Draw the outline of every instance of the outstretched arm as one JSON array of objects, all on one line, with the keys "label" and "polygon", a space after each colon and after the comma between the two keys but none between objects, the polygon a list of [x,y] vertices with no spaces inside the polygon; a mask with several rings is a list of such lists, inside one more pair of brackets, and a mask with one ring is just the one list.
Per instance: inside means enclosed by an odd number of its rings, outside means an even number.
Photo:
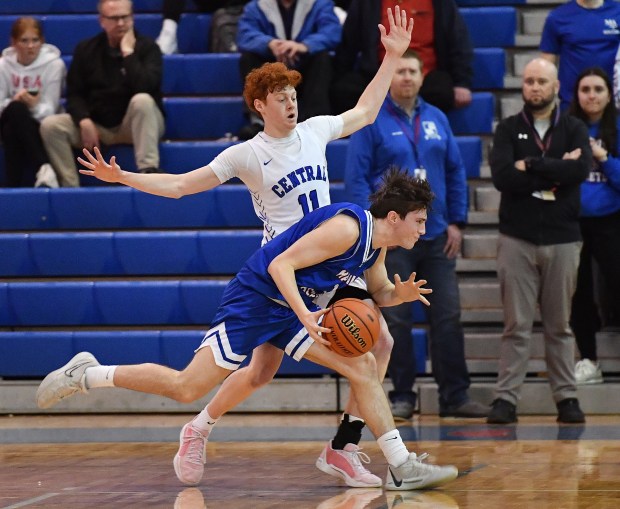
[{"label": "outstretched arm", "polygon": [[141,174],[122,170],[116,162],[116,157],[112,156],[108,164],[104,159],[99,149],[95,146],[92,153],[83,148],[84,158],[78,156],[78,162],[88,169],[79,169],[80,173],[95,177],[105,182],[120,183],[138,190],[163,197],[176,198],[208,190],[218,186],[221,182],[208,165],[181,175],[169,174]]},{"label": "outstretched arm", "polygon": [[381,35],[381,41],[385,48],[386,53],[382,63],[374,77],[363,92],[354,108],[343,113],[343,129],[341,137],[345,137],[349,135],[374,121],[387,94],[393,76],[400,58],[409,46],[413,27],[413,18],[407,19],[406,12],[397,5],[392,16],[392,10],[388,7],[389,34],[383,25],[378,25]]}]

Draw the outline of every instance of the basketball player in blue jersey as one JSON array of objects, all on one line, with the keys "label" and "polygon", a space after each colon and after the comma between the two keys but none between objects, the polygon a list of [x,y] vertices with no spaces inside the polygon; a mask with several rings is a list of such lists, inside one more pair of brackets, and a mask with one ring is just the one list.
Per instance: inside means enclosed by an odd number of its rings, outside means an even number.
[{"label": "basketball player in blue jersey", "polygon": [[190,402],[201,398],[238,368],[249,353],[262,344],[268,343],[298,360],[304,358],[332,369],[348,378],[360,412],[377,441],[389,465],[385,485],[389,490],[408,490],[435,487],[455,478],[458,472],[455,466],[442,467],[424,463],[424,457],[408,451],[395,427],[387,399],[378,375],[375,357],[370,352],[357,358],[343,357],[326,347],[329,342],[320,335],[330,331],[318,324],[325,311],[315,303],[315,296],[348,284],[349,279],[364,275],[372,298],[380,306],[392,306],[416,300],[427,301],[424,295],[432,291],[423,287],[426,281],[414,281],[415,273],[405,282],[394,274],[394,284],[389,281],[384,264],[386,249],[392,245],[410,249],[424,233],[428,207],[433,198],[427,182],[412,177],[405,171],[394,169],[387,172],[382,186],[373,195],[369,212],[352,203],[331,204],[315,210],[253,254],[227,286],[211,327],[189,365],[182,372],[154,364],[101,366],[91,354],[83,352],[44,379],[37,393],[39,406],[47,407],[78,392],[110,386],[165,396],[180,402]]},{"label": "basketball player in blue jersey", "polygon": [[[247,185],[253,198],[255,211],[264,224],[264,242],[268,241],[299,220],[311,210],[330,203],[328,174],[325,155],[326,143],[337,138],[347,136],[374,121],[391,83],[391,78],[411,38],[412,23],[396,5],[394,17],[388,8],[389,33],[379,26],[386,55],[377,74],[353,109],[338,116],[320,116],[297,124],[296,86],[300,79],[299,73],[287,69],[281,64],[267,64],[249,74],[245,79],[244,96],[247,104],[263,117],[266,128],[253,139],[226,149],[207,166],[181,175],[150,174],[144,175],[122,171],[113,158],[107,165],[95,150],[96,159],[86,150],[86,159],[78,159],[87,169],[80,172],[108,182],[118,182],[152,194],[175,198],[211,189],[231,178],[238,177]],[[254,351],[249,366],[240,369],[227,379],[203,412],[181,431],[179,452],[175,458],[175,471],[182,483],[196,485],[202,478],[205,460],[205,443],[216,420],[271,380],[279,368],[284,353],[266,342]],[[354,399],[350,397],[336,435],[325,447],[315,464],[323,471],[340,478],[353,487],[381,487],[381,479],[367,470],[360,460],[359,443],[364,425]],[[381,381],[385,375],[393,341],[384,320],[381,316],[381,334],[373,349]],[[369,298],[367,291],[350,286],[338,292],[332,299],[348,297]]]}]

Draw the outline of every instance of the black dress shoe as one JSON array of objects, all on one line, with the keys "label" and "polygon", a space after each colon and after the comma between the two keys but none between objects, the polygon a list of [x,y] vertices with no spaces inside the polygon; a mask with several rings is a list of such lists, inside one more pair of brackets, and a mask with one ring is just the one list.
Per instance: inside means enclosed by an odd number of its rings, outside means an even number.
[{"label": "black dress shoe", "polygon": [[580,407],[577,398],[565,398],[556,404],[558,412],[557,422],[564,423],[585,423],[585,416]]},{"label": "black dress shoe", "polygon": [[491,409],[487,418],[487,423],[492,424],[508,424],[517,422],[516,407],[517,406],[503,399],[497,398],[492,402]]}]

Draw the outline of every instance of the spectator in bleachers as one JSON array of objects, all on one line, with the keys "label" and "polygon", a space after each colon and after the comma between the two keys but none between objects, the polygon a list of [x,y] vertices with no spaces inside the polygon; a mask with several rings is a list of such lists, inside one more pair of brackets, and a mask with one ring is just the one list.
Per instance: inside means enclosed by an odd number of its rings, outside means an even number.
[{"label": "spectator in bleachers", "polygon": [[577,77],[583,69],[594,65],[599,66],[611,77],[620,40],[620,3],[613,0],[570,0],[569,2],[552,10],[545,21],[539,48],[543,57],[559,66],[560,96],[562,110],[566,110],[570,105]]},{"label": "spectator in bleachers", "polygon": [[[237,42],[240,53],[240,71],[243,79],[252,69],[260,67],[265,62],[281,62],[302,74],[303,80],[298,88],[299,120],[303,121],[314,116],[330,114],[329,88],[332,72],[332,66],[330,52],[334,50],[340,41],[342,28],[334,10],[333,0],[252,0],[245,8],[238,25]],[[249,123],[239,131],[239,138],[245,140],[252,138],[262,130],[263,121],[256,113],[245,110]],[[372,29],[376,31],[376,24]]]},{"label": "spectator in bleachers", "polygon": [[334,78],[331,95],[334,114],[350,109],[375,73],[383,57],[383,52],[374,27],[381,22],[386,8],[398,4],[413,15],[415,26],[410,48],[419,54],[423,63],[424,79],[420,95],[423,99],[444,111],[466,106],[472,102],[473,49],[467,28],[454,0],[401,1],[397,0],[351,0],[343,28],[342,41],[337,49],[334,62]]},{"label": "spectator in bleachers", "polygon": [[[40,135],[39,129],[41,120],[47,116],[58,112],[60,108],[60,100],[66,69],[58,48],[46,43],[40,21],[30,17],[21,17],[14,22],[11,29],[11,46],[5,49],[0,60],[0,133],[4,150],[7,187],[31,186],[34,181],[35,187],[59,187],[55,172],[51,166]],[[36,170],[36,179],[31,178]]]},{"label": "spectator in bleachers", "polygon": [[[162,12],[163,18],[163,22],[161,31],[156,41],[164,55],[174,54],[178,51],[177,33],[178,25],[186,4],[186,0],[163,0]],[[200,12],[213,13],[218,9],[245,5],[249,0],[192,0]]]},{"label": "spectator in bleachers", "polygon": [[593,158],[593,163],[586,181],[581,184],[581,213],[580,224],[583,241],[575,294],[572,301],[571,323],[581,358],[576,364],[575,373],[577,385],[603,382],[602,371],[597,359],[596,332],[601,329],[602,322],[594,290],[592,260],[596,261],[608,294],[607,303],[612,317],[620,318],[620,272],[617,259],[620,247],[620,126],[612,95],[612,86],[609,76],[599,66],[585,69],[578,77],[569,113],[585,121],[588,127]]},{"label": "spectator in bleachers", "polygon": [[487,423],[505,424],[517,422],[516,406],[527,371],[532,329],[538,303],[544,334],[545,357],[552,396],[557,406],[558,421],[564,423],[586,422],[577,397],[574,367],[575,340],[569,324],[571,299],[575,289],[581,244],[579,224],[580,188],[592,165],[592,154],[586,125],[575,117],[561,114],[557,101],[559,86],[556,66],[544,58],[535,58],[524,69],[522,92],[524,106],[522,111],[501,121],[495,132],[490,160],[493,183],[501,193],[497,263],[504,317],[496,395]]},{"label": "spectator in bleachers", "polygon": [[[423,82],[423,66],[421,58],[413,50],[408,50],[401,59],[393,75],[389,92],[375,122],[352,135],[347,153],[345,180],[347,199],[364,207],[368,205],[369,196],[378,186],[386,170],[392,165],[397,165],[428,181],[435,195],[426,225],[426,233],[413,250],[398,248],[388,251],[386,261],[387,272],[407,279],[413,272],[420,278],[432,282],[433,294],[427,297],[431,305],[427,311],[430,321],[430,354],[434,377],[438,384],[440,417],[486,417],[489,408],[467,397],[470,380],[465,360],[463,331],[460,321],[460,302],[455,260],[461,249],[462,232],[467,220],[467,185],[465,168],[455,139],[445,114],[418,96]],[[411,332],[414,320],[410,304],[405,304],[381,309],[395,342],[387,369],[394,387],[389,396],[393,416],[407,420],[412,417],[416,404],[416,394],[412,391],[417,372]]]},{"label": "spectator in bleachers", "polygon": [[163,62],[161,52],[154,40],[140,34],[134,30],[131,0],[100,0],[98,4],[99,22],[104,32],[77,44],[67,78],[67,113],[49,116],[41,123],[41,135],[52,165],[58,177],[61,186],[76,187],[80,184],[72,147],[91,149],[96,146],[122,143],[133,144],[137,168],[141,173],[159,172],[159,142],[164,132],[164,119],[161,87]]}]

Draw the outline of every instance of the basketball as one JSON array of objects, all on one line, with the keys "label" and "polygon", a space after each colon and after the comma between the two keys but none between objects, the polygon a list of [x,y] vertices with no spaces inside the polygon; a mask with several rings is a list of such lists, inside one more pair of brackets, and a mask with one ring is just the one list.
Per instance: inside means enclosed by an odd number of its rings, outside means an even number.
[{"label": "basketball", "polygon": [[380,327],[379,317],[374,308],[359,299],[347,298],[335,302],[323,316],[322,326],[332,330],[322,335],[330,342],[330,349],[342,356],[349,357],[357,357],[369,351],[373,346],[379,334]]}]

